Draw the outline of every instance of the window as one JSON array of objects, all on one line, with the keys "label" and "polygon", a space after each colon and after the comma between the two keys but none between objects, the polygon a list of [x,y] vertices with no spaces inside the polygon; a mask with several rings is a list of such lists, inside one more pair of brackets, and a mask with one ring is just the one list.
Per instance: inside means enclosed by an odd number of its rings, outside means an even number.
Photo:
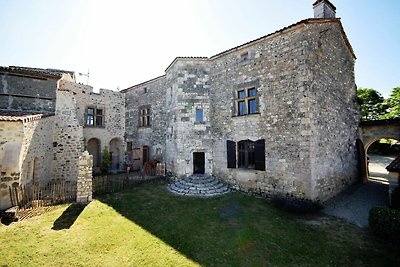
[{"label": "window", "polygon": [[238,142],[237,144],[233,141],[227,140],[227,167],[232,168],[253,169],[258,170],[265,171],[265,140],[261,139],[254,142],[250,140],[243,140]]},{"label": "window", "polygon": [[249,53],[248,52],[244,52],[240,54],[240,58],[241,62],[247,61],[249,58]]},{"label": "window", "polygon": [[139,126],[141,127],[145,127],[150,126],[150,107],[141,107],[139,111]]},{"label": "window", "polygon": [[237,109],[237,115],[240,116],[252,114],[258,113],[257,112],[256,87],[249,87],[251,88],[242,89],[237,91],[237,100],[236,98],[237,105],[236,103]]},{"label": "window", "polygon": [[86,119],[86,126],[92,126],[99,127],[103,127],[103,119],[104,113],[102,109],[91,108],[87,108]]},{"label": "window", "polygon": [[203,122],[204,120],[203,113],[203,109],[196,109],[196,122]]},{"label": "window", "polygon": [[244,140],[246,141],[242,141],[238,142],[238,168],[243,168],[254,169],[255,165],[255,142],[253,142],[249,140]]}]

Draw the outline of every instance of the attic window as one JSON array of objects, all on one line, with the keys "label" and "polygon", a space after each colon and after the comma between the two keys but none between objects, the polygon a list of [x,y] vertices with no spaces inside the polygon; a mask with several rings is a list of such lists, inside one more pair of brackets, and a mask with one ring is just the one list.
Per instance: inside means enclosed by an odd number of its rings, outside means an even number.
[{"label": "attic window", "polygon": [[144,87],[143,93],[144,92],[146,95],[147,91],[147,87]]},{"label": "attic window", "polygon": [[240,61],[243,62],[248,60],[249,58],[249,53],[248,52],[244,52],[240,54]]}]

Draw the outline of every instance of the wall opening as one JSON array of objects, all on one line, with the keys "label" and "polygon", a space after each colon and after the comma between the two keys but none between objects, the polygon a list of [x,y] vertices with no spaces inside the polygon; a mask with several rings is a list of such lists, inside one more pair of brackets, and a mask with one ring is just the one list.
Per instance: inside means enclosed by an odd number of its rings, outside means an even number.
[{"label": "wall opening", "polygon": [[203,152],[193,152],[193,174],[204,174],[205,172],[205,153]]},{"label": "wall opening", "polygon": [[400,153],[400,144],[399,140],[387,138],[378,138],[380,139],[375,139],[365,145],[366,179],[364,179],[364,182],[373,182],[385,184],[388,184],[388,172],[386,168]]},{"label": "wall opening", "polygon": [[89,153],[89,154],[93,156],[93,171],[97,171],[94,169],[98,169],[98,171],[100,171],[101,157],[101,147],[100,140],[96,138],[92,138],[88,140],[87,145],[87,150]]},{"label": "wall opening", "polygon": [[118,138],[113,138],[110,142],[109,146],[110,146],[111,165],[111,170],[118,170],[123,166],[120,166],[121,155],[120,154],[120,147],[122,143]]}]

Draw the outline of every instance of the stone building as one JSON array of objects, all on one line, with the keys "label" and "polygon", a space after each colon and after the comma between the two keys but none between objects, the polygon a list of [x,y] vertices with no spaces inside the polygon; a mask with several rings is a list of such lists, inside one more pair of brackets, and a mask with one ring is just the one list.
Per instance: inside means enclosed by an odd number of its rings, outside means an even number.
[{"label": "stone building", "polygon": [[241,190],[267,194],[285,194],[321,201],[333,196],[358,179],[358,159],[356,141],[358,135],[359,107],[357,103],[354,70],[355,55],[343,29],[340,19],[335,18],[335,7],[329,1],[319,0],[314,3],[315,18],[303,20],[273,33],[208,58],[178,57],[167,67],[165,75],[123,90],[126,102],[126,140],[131,161],[138,166],[150,158],[158,158],[165,162],[168,170],[180,177],[198,173],[213,174],[223,179],[233,187]]},{"label": "stone building", "polygon": [[107,145],[112,155],[112,169],[116,170],[123,167],[124,157],[124,128],[125,124],[124,97],[121,93],[103,89],[98,93],[94,93],[92,87],[76,83],[74,73],[69,71],[45,69],[14,67],[0,67],[0,74],[1,83],[0,94],[0,210],[10,207],[9,186],[26,185],[36,183],[44,184],[53,180],[69,181],[76,183],[79,171],[79,159],[85,149],[93,154],[95,170],[99,168],[101,160],[101,151]]},{"label": "stone building", "polygon": [[[282,194],[322,201],[330,198],[358,179],[359,175],[357,146],[359,115],[354,77],[354,63],[356,58],[339,19],[335,18],[335,6],[327,0],[319,0],[314,3],[314,18],[306,19],[260,38],[209,57],[177,57],[167,68],[164,75],[118,92],[102,89],[96,94],[90,86],[77,83],[73,72],[57,70],[12,67],[0,68],[1,85],[0,90],[0,209],[8,207],[7,196],[9,186],[48,181],[53,179],[75,182],[82,166],[78,166],[81,161],[93,162],[93,172],[99,171],[102,150],[107,146],[112,154],[112,170],[124,169],[126,164],[139,171],[147,160],[154,159],[166,163],[167,171],[180,178],[194,174],[216,175],[235,189],[263,194]],[[91,160],[85,150],[93,156]]]}]

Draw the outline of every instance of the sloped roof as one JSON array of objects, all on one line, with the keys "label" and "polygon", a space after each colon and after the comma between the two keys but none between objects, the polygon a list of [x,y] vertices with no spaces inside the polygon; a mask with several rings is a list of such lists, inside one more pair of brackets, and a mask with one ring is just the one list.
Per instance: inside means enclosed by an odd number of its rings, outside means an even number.
[{"label": "sloped roof", "polygon": [[[167,68],[166,71],[176,62],[179,60],[188,60],[192,59],[205,60],[212,60],[229,53],[240,49],[258,42],[268,38],[274,37],[276,35],[282,34],[286,33],[299,26],[304,25],[316,23],[337,23],[339,24],[343,39],[345,44],[353,58],[356,59],[356,56],[352,47],[348,39],[341,22],[340,18],[308,18],[310,19],[305,19],[269,34],[235,47],[229,49],[210,57],[211,58],[205,57],[176,57]],[[122,92],[135,87],[154,80],[164,76],[164,75],[153,79],[146,82],[141,83],[122,90]],[[316,4],[323,0],[320,0],[315,3]]]},{"label": "sloped roof", "polygon": [[0,72],[5,73],[9,73],[18,74],[26,76],[31,76],[43,78],[48,79],[59,79],[61,78],[63,74],[68,74],[72,76],[70,77],[75,77],[75,73],[72,71],[63,70],[55,69],[48,69],[34,68],[28,67],[10,66],[6,67],[4,66],[0,66]]},{"label": "sloped roof", "polygon": [[389,172],[400,172],[400,154],[396,159],[389,164],[386,168]]},{"label": "sloped roof", "polygon": [[269,34],[248,42],[230,49],[226,50],[211,57],[210,59],[213,59],[233,51],[268,38],[280,34],[285,33],[289,31],[298,26],[303,25],[317,23],[333,23],[331,22],[338,23],[340,26],[342,35],[345,43],[350,52],[354,59],[356,59],[356,56],[352,47],[348,39],[340,20],[340,18],[308,18],[310,19],[305,19],[281,29]]},{"label": "sloped roof", "polygon": [[0,121],[18,121],[27,122],[37,120],[45,117],[54,116],[54,113],[40,113],[17,111],[0,111]]}]

